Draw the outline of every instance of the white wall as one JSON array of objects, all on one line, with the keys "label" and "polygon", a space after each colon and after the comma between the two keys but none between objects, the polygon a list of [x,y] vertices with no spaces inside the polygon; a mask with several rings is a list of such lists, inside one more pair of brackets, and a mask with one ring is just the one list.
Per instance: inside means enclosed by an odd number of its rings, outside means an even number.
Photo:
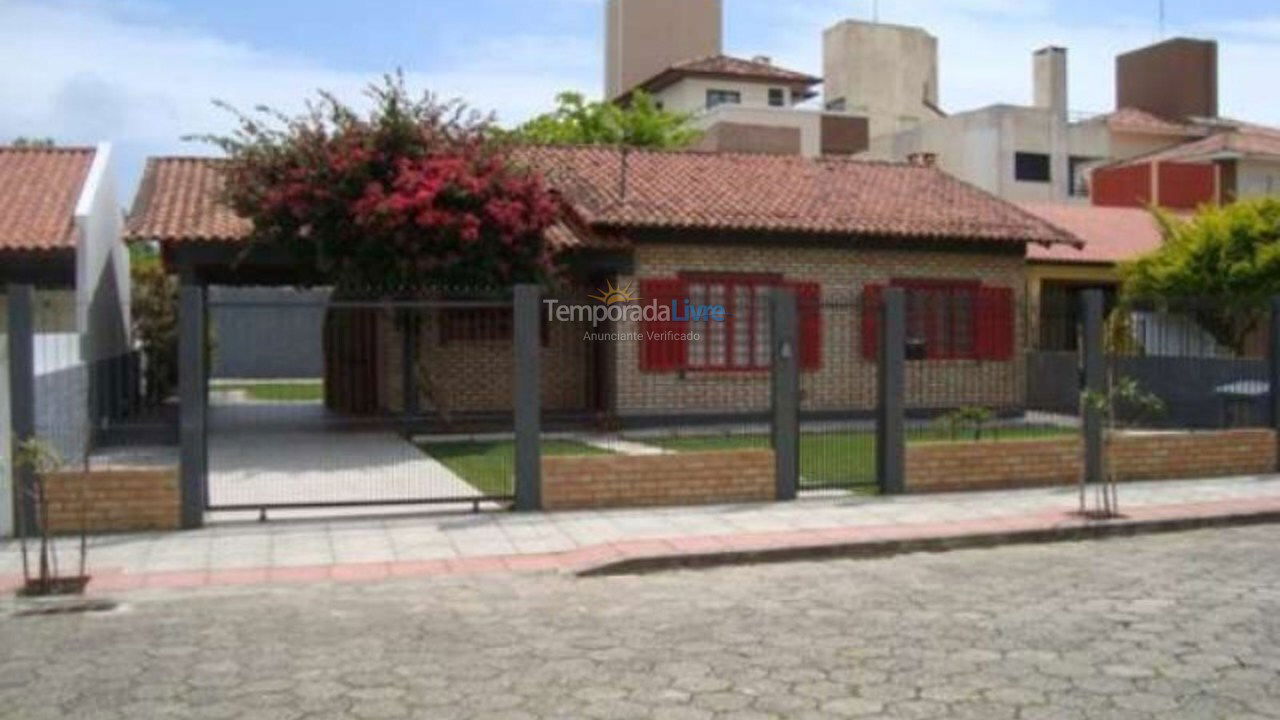
[{"label": "white wall", "polygon": [[[1069,200],[1069,156],[1107,157],[1106,134],[1071,130],[1052,110],[1028,106],[994,105],[969,112],[959,113],[892,135],[872,138],[867,157],[903,162],[913,153],[927,152],[936,154],[939,167],[950,174],[1012,202],[1065,202]],[[1014,158],[1017,151],[1050,154],[1051,182],[1018,181],[1014,173]]]},{"label": "white wall", "polygon": [[790,96],[787,86],[767,83],[698,78],[685,78],[655,94],[655,98],[661,102],[666,110],[685,113],[700,113],[706,111],[706,94],[708,90],[735,91],[741,93],[741,106],[769,109],[768,94],[770,88],[782,89],[789,106]]},{"label": "white wall", "polygon": [[117,200],[110,145],[100,142],[74,214],[78,234],[76,278],[76,308],[77,328],[84,339],[84,356],[89,361],[120,354],[129,348],[129,294],[130,286],[127,250],[121,240],[123,217]]},{"label": "white wall", "polygon": [[1237,178],[1237,194],[1240,199],[1263,196],[1280,196],[1280,162],[1271,162],[1259,160],[1244,159],[1238,163]]}]

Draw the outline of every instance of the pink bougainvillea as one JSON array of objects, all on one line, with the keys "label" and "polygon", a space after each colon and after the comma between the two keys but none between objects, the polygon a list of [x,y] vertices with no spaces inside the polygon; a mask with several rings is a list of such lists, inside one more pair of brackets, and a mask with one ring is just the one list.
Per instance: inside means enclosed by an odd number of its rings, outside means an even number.
[{"label": "pink bougainvillea", "polygon": [[554,195],[537,174],[513,165],[499,146],[489,142],[489,122],[455,103],[439,103],[431,97],[410,98],[398,76],[370,89],[375,109],[365,117],[325,94],[305,116],[287,119],[275,112],[267,117],[285,120],[281,128],[241,115],[241,127],[231,137],[209,137],[229,154],[224,199],[239,213],[253,220],[255,241],[287,248],[309,272],[339,286],[399,292],[446,287],[490,287],[545,280],[557,273],[557,259],[543,241],[543,231],[555,220],[559,208]]}]

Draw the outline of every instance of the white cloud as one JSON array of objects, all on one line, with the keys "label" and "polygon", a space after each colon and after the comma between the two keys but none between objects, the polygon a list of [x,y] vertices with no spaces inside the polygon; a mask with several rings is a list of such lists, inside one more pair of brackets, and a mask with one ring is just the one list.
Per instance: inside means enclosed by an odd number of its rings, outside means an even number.
[{"label": "white cloud", "polygon": [[[217,97],[245,109],[261,103],[292,111],[316,89],[326,88],[355,103],[372,75],[329,65],[319,59],[265,49],[219,37],[187,24],[179,11],[147,0],[0,0],[0,140],[19,135],[53,136],[64,142],[87,143],[110,138],[124,152],[124,187],[132,187],[144,154],[209,152],[205,147],[180,142],[184,134],[226,131],[231,118],[210,104]],[[1113,56],[1154,40],[1153,18],[1117,14],[1091,21],[1065,22],[1054,13],[1062,0],[880,0],[881,21],[923,26],[940,39],[942,103],[952,111],[998,102],[1027,103],[1031,92],[1030,52],[1046,44],[1061,44],[1070,49],[1072,108],[1100,112],[1113,106]],[[407,67],[410,86],[464,98],[476,108],[496,111],[503,122],[514,122],[547,108],[558,91],[574,87],[595,95],[600,89],[602,42],[596,21],[603,0],[537,0],[579,6],[592,20],[583,34],[539,34],[536,27],[485,39],[437,48],[430,73]],[[728,0],[726,7],[731,53],[772,55],[779,63],[821,73],[821,30],[840,19],[870,15],[870,0],[805,0]],[[1270,92],[1272,68],[1280,67],[1280,16],[1170,29],[1170,33],[1218,37],[1221,44],[1221,105],[1223,114],[1280,126],[1280,98]]]},{"label": "white cloud", "polygon": [[[211,104],[215,97],[245,109],[264,104],[291,112],[317,89],[330,90],[349,102],[360,103],[362,90],[375,76],[327,66],[313,59],[277,53],[218,38],[183,26],[171,14],[140,2],[108,8],[98,3],[37,3],[26,0],[0,2],[0,140],[20,135],[52,136],[65,143],[90,143],[109,138],[132,156],[123,158],[125,183],[134,182],[143,154],[210,152],[208,148],[180,141],[187,134],[226,131],[232,118]],[[428,88],[445,97],[463,97],[477,109],[497,111],[501,121],[514,122],[547,108],[560,89],[598,85],[590,41],[563,37],[540,38],[533,35],[492,40],[492,47],[475,48],[467,57],[445,62],[439,72],[423,73],[407,68],[406,79],[414,90]]]}]

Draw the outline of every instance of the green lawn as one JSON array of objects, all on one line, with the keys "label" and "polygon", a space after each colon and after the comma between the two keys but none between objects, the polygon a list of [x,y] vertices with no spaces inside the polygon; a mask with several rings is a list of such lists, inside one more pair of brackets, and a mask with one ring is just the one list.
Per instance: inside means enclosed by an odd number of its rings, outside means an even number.
[{"label": "green lawn", "polygon": [[[490,442],[448,442],[428,443],[418,446],[426,453],[439,461],[484,494],[495,496],[511,495],[513,491],[514,457],[514,441],[494,441]],[[543,456],[568,456],[608,454],[607,451],[573,441],[543,441],[541,448]]]},{"label": "green lawn", "polygon": [[[863,486],[873,490],[875,461],[875,437],[873,432],[834,431],[802,433],[800,440],[801,488]],[[760,435],[726,435],[702,437],[677,437],[665,439],[645,439],[643,442],[679,452],[710,451],[769,447],[769,437]],[[982,442],[1003,442],[1071,434],[1079,431],[1066,428],[1038,427],[1006,427],[986,430]],[[945,431],[933,427],[908,430],[908,443],[953,441]],[[955,441],[972,442],[971,438],[963,436]]]},{"label": "green lawn", "polygon": [[324,387],[321,381],[313,382],[275,382],[232,384],[218,384],[210,388],[216,391],[243,390],[253,400],[272,402],[318,402],[323,400],[324,394]]}]

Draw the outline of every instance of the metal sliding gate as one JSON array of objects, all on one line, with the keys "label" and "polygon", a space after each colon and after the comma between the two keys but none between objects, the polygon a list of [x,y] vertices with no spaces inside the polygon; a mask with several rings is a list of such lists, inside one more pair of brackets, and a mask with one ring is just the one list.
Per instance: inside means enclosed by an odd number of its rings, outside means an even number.
[{"label": "metal sliding gate", "polygon": [[505,507],[514,497],[512,303],[509,297],[490,296],[464,300],[358,301],[333,299],[328,291],[303,291],[275,288],[210,288],[207,305],[207,393],[205,510],[246,511],[443,504],[473,509]]}]

